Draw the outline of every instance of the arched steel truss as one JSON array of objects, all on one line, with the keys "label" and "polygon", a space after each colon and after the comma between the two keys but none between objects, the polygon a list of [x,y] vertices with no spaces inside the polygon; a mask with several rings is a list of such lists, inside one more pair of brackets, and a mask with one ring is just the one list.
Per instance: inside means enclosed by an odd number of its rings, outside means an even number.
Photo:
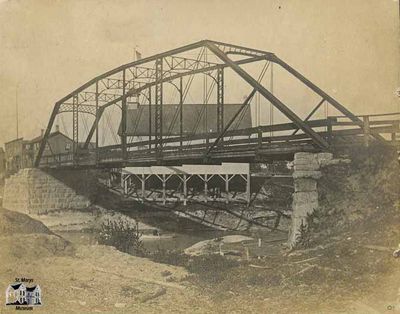
[{"label": "arched steel truss", "polygon": [[[199,73],[210,75],[216,83],[217,97],[217,133],[215,141],[206,148],[204,157],[211,153],[227,132],[234,119],[224,126],[224,68],[230,68],[254,89],[243,103],[234,118],[238,116],[247,105],[257,91],[293,123],[296,129],[294,134],[300,129],[311,139],[314,145],[322,149],[328,149],[329,145],[328,141],[314,130],[307,121],[323,102],[327,102],[351,120],[360,127],[364,129],[364,123],[338,102],[273,53],[225,43],[208,40],[203,40],[198,42],[145,58],[123,65],[94,78],[56,102],[35,161],[35,166],[39,166],[50,133],[57,115],[64,112],[73,112],[73,125],[74,155],[78,150],[78,116],[83,113],[93,115],[95,118],[84,144],[86,149],[95,136],[96,149],[98,149],[98,132],[99,122],[106,108],[113,105],[119,105],[122,111],[121,128],[121,143],[120,147],[123,161],[127,159],[127,140],[126,127],[127,99],[143,93],[154,109],[154,123],[152,132],[154,140],[149,136],[149,146],[154,142],[157,159],[162,159],[161,153],[164,139],[162,126],[163,94],[163,84],[169,82],[173,83],[179,92],[181,107],[185,91],[182,85],[182,78]],[[321,101],[305,120],[296,115],[292,110],[240,66],[249,63],[265,60],[279,65],[321,97]],[[195,58],[188,58],[178,55],[196,49],[200,49],[199,57]],[[217,57],[218,62],[205,61],[201,54],[203,50]],[[373,136],[382,139],[379,134],[371,132]],[[233,60],[230,55],[235,55],[240,60]],[[152,89],[154,96],[152,100]]]}]

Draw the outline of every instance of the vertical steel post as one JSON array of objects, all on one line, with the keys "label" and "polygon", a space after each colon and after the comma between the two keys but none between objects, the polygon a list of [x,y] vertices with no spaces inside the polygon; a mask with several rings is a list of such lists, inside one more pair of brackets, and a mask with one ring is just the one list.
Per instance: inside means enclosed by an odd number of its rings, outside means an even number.
[{"label": "vertical steel post", "polygon": [[163,92],[163,86],[162,82],[163,74],[163,59],[159,57],[156,61],[156,74],[155,97],[155,134],[156,156],[157,160],[161,159],[162,149],[162,144],[163,132],[162,128],[163,126],[162,119],[163,121],[162,114]]},{"label": "vertical steel post", "polygon": [[96,165],[98,164],[99,160],[99,152],[98,147],[99,147],[98,143],[99,137],[99,122],[100,114],[99,116],[98,95],[99,95],[98,90],[98,81],[96,81],[95,101],[96,110],[95,123],[95,134],[96,132],[95,139],[95,156],[96,160],[95,161]]},{"label": "vertical steel post", "polygon": [[79,140],[79,124],[78,105],[78,95],[74,95],[73,98],[73,162],[75,165],[78,161]]},{"label": "vertical steel post", "polygon": [[121,123],[121,139],[122,159],[124,162],[127,158],[127,129],[126,131],[127,125],[127,100],[125,87],[126,75],[126,70],[124,69],[122,73],[123,74],[122,83],[123,83],[122,90],[122,101],[121,108],[122,112]]},{"label": "vertical steel post", "polygon": [[151,91],[151,86],[150,86],[148,91],[149,93],[149,99],[148,97],[149,103],[149,109],[148,107],[149,113],[149,150],[151,154],[151,150],[152,130],[152,112],[151,108],[152,104],[151,97],[152,96]]},{"label": "vertical steel post", "polygon": [[224,130],[224,69],[220,67],[217,71],[217,132],[220,133]]},{"label": "vertical steel post", "polygon": [[47,142],[48,137],[51,132],[52,127],[60,108],[61,103],[56,103],[55,105],[49,121],[44,135],[40,143],[40,146],[37,154],[35,157],[35,161],[34,165],[35,167],[39,167],[43,153],[45,149]]},{"label": "vertical steel post", "polygon": [[180,79],[179,91],[180,95],[180,109],[179,113],[180,125],[179,133],[180,131],[180,152],[182,149],[183,143],[182,139],[183,135],[183,79],[181,76]]},{"label": "vertical steel post", "polygon": [[[272,96],[273,94],[273,86],[274,88],[273,79],[273,62],[271,62],[270,65],[270,74],[271,72],[270,77],[270,89]],[[270,103],[270,123],[271,127],[274,125],[274,116],[273,118],[274,112],[274,107],[271,101]],[[273,137],[274,134],[273,129],[272,127],[270,133],[270,137]]]}]

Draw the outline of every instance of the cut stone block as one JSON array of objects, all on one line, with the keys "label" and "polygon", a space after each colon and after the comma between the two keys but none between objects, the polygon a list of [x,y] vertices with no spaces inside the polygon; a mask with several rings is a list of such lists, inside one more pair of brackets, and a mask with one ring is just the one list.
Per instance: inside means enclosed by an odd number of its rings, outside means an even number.
[{"label": "cut stone block", "polygon": [[315,179],[307,178],[299,178],[294,180],[294,186],[295,192],[306,192],[317,191],[317,182]]}]

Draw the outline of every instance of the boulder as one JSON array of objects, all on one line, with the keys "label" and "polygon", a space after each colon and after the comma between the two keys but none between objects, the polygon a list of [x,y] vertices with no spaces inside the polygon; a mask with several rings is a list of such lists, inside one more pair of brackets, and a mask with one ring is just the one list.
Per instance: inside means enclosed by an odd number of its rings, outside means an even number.
[{"label": "boulder", "polygon": [[225,244],[242,243],[248,241],[252,241],[255,239],[250,237],[239,235],[231,235],[227,236],[201,241],[185,249],[184,252],[186,255],[193,256],[197,256],[209,254],[215,254],[224,253],[221,247]]}]

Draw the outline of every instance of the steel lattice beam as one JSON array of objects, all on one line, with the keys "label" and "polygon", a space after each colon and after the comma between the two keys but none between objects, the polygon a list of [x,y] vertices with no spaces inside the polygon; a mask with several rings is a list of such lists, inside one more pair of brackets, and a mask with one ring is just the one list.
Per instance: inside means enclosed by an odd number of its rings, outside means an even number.
[{"label": "steel lattice beam", "polygon": [[279,110],[287,117],[292,121],[301,129],[312,138],[317,145],[323,148],[328,148],[329,144],[306,124],[298,116],[276,97],[260,84],[249,74],[244,70],[236,63],[230,59],[227,55],[214,44],[210,42],[211,43],[207,43],[207,47],[218,57],[228,65],[233,70],[247,82],[262,95],[267,99]]}]

